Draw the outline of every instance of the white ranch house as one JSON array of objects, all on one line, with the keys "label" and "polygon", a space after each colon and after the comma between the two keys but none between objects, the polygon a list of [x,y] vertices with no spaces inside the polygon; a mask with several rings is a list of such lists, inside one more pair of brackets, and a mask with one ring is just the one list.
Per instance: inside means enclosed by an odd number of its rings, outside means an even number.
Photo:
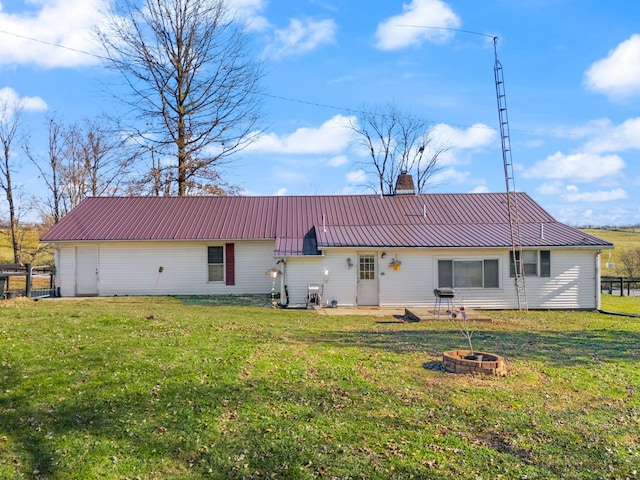
[{"label": "white ranch house", "polygon": [[[276,289],[288,292],[288,304],[305,304],[309,284],[321,284],[323,303],[335,301],[339,306],[432,307],[435,288],[454,287],[457,301],[473,308],[510,309],[518,307],[514,281],[506,193],[434,194],[254,197],[101,197],[85,199],[41,239],[55,248],[56,286],[61,296],[269,294],[275,281],[265,272],[277,270]],[[600,307],[600,256],[603,249],[613,248],[612,244],[558,222],[523,192],[518,194],[528,306],[533,309],[595,309]]]}]

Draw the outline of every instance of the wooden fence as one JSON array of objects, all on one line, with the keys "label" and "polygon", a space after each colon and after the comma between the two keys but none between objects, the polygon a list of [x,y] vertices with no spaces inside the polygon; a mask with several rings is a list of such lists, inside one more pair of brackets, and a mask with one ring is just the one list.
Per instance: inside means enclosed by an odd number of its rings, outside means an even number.
[{"label": "wooden fence", "polygon": [[640,289],[640,278],[612,277],[614,276],[601,276],[601,292],[607,292],[611,295],[615,289],[620,291],[620,296],[625,296],[625,287],[629,297],[632,293],[632,290],[636,290]]},{"label": "wooden fence", "polygon": [[54,276],[55,272],[55,268],[51,266],[33,266],[29,264],[0,264],[0,298],[11,298],[22,296],[29,298],[37,298],[55,296]]}]

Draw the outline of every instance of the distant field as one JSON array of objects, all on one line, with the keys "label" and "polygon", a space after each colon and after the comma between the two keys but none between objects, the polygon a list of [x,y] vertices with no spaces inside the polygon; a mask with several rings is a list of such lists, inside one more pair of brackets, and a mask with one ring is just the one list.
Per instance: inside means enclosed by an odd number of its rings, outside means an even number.
[{"label": "distant field", "polygon": [[[40,244],[39,239],[45,230],[38,228],[30,228],[21,232],[22,240],[22,262],[34,265],[53,265],[53,257],[50,249],[46,248],[46,245]],[[3,228],[0,232],[0,263],[14,263],[13,251],[11,245],[9,230]]]},{"label": "distant field", "polygon": [[620,274],[615,267],[612,269],[606,266],[607,263],[612,263],[617,266],[618,262],[618,252],[634,248],[640,248],[640,229],[583,229],[584,232],[610,242],[614,244],[614,250],[604,250],[601,257],[601,269],[602,275],[618,275]]}]

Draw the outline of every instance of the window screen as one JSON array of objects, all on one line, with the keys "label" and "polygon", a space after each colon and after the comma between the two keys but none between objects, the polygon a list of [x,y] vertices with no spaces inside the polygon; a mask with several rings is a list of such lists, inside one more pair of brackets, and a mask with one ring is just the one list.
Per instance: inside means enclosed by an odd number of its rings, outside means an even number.
[{"label": "window screen", "polygon": [[491,260],[484,260],[484,288],[499,288],[499,263],[497,259]]},{"label": "window screen", "polygon": [[438,260],[438,287],[471,288],[499,288],[499,262],[496,258],[486,260]]},{"label": "window screen", "polygon": [[222,246],[209,246],[208,249],[208,281],[215,282],[224,281],[224,250]]}]

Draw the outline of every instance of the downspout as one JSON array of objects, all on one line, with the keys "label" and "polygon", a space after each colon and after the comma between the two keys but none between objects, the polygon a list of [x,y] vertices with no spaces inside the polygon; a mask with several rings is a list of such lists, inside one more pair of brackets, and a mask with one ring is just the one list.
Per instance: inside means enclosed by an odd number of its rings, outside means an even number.
[{"label": "downspout", "polygon": [[281,279],[280,284],[280,301],[278,306],[285,308],[284,307],[288,306],[289,301],[287,295],[286,287],[285,283],[286,269],[286,260],[283,258],[276,263],[275,265],[282,264],[281,271],[282,272],[280,276]]},{"label": "downspout", "polygon": [[597,250],[595,258],[595,270],[596,268],[595,282],[596,310],[600,311],[601,307],[601,272],[600,270],[601,250]]},{"label": "downspout", "polygon": [[[606,311],[601,309],[601,287],[600,266],[600,262],[601,250],[599,250],[596,255],[596,293],[597,301],[596,299],[597,306],[596,311],[602,314],[617,316],[627,317],[632,318],[640,318],[640,315],[637,314],[627,313]],[[623,286],[621,283],[621,289]]]}]

